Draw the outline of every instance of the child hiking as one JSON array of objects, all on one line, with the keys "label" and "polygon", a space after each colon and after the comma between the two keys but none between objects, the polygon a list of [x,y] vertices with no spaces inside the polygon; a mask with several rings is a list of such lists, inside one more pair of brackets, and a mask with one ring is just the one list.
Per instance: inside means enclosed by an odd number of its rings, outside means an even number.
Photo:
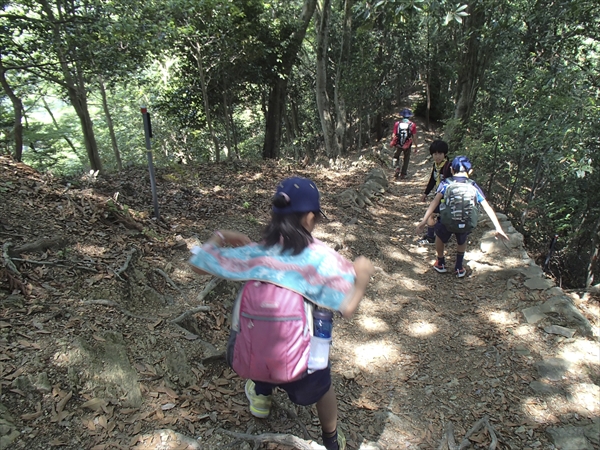
[{"label": "child hiking", "polygon": [[417,234],[422,233],[430,217],[439,206],[440,213],[435,228],[436,240],[435,240],[437,259],[433,267],[439,273],[447,272],[444,254],[445,246],[453,234],[456,236],[457,246],[456,260],[454,269],[456,276],[460,278],[466,276],[466,271],[463,267],[463,261],[467,245],[467,238],[472,229],[476,226],[478,217],[478,205],[480,204],[488,215],[495,227],[497,236],[508,241],[508,236],[504,233],[492,208],[487,201],[480,187],[468,177],[473,167],[466,156],[456,156],[451,163],[451,169],[453,176],[441,182],[434,198],[430,204],[422,220],[418,225],[416,229]]},{"label": "child hiking", "polygon": [[[452,177],[450,161],[447,159],[448,149],[448,145],[445,141],[439,140],[435,140],[430,145],[429,151],[433,159],[433,167],[431,173],[430,178],[423,194],[422,201],[425,202],[429,194],[432,190],[436,192],[442,180]],[[435,233],[434,229],[436,216],[439,212],[439,205],[427,221],[427,233],[419,240],[419,244],[425,245],[435,243]]]},{"label": "child hiking", "polygon": [[[416,141],[417,129],[415,123],[409,120],[413,115],[410,109],[405,108],[400,112],[401,120],[396,122],[394,126],[392,139],[390,146],[395,149],[392,162],[395,169],[394,178],[406,179],[409,162],[411,149],[414,141],[415,144],[415,153],[417,150],[417,145]],[[402,168],[400,168],[399,163],[400,154],[403,154],[403,161]]]},{"label": "child hiking", "polygon": [[[244,378],[243,374],[255,374],[247,377],[245,392],[249,401],[251,415],[265,419],[270,413],[273,389],[278,387],[286,391],[291,401],[299,405],[310,405],[315,403],[322,430],[323,445],[329,450],[345,450],[345,437],[337,425],[337,402],[327,358],[320,368],[311,368],[317,325],[331,317],[330,311],[338,311],[345,317],[351,316],[360,303],[374,269],[373,265],[367,258],[360,256],[352,264],[311,234],[322,216],[317,187],[311,180],[294,176],[279,183],[272,201],[271,222],[264,228],[261,243],[251,243],[246,235],[232,231],[219,230],[200,248],[194,248],[190,263],[193,270],[200,274],[210,274],[231,280],[247,281],[238,296],[232,316],[232,332],[227,350],[227,360],[235,371]],[[280,352],[282,341],[292,339],[287,350]],[[278,307],[289,313],[277,316]],[[290,328],[299,332],[291,339]],[[327,355],[330,341],[325,340]],[[296,308],[294,314],[289,314],[290,308]],[[277,330],[269,336],[270,327]],[[254,329],[258,329],[258,335],[252,335]],[[252,313],[250,307],[261,311]],[[289,325],[280,325],[286,319]],[[226,244],[235,248],[225,248]]]}]

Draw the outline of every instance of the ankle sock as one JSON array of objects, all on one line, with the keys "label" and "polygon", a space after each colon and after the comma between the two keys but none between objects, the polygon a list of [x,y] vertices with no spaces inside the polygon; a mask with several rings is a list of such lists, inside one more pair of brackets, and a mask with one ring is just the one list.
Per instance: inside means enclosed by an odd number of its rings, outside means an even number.
[{"label": "ankle sock", "polygon": [[322,435],[323,443],[327,450],[339,450],[338,442],[338,438],[337,427],[333,432],[329,433],[322,431]]},{"label": "ankle sock", "polygon": [[455,269],[462,269],[463,267],[463,262],[465,253],[463,252],[459,252],[456,254],[456,258]]},{"label": "ankle sock", "polygon": [[433,239],[435,238],[434,227],[428,227],[427,230],[427,238]]},{"label": "ankle sock", "polygon": [[445,257],[437,257],[438,265],[445,265]]}]

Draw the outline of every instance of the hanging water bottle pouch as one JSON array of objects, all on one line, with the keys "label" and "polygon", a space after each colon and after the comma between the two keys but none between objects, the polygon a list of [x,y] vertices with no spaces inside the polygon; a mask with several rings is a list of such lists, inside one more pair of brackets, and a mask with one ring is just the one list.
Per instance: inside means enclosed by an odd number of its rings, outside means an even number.
[{"label": "hanging water bottle pouch", "polygon": [[331,338],[324,338],[315,336],[311,336],[310,345],[310,350],[308,364],[308,373],[327,368],[329,361],[329,353],[332,340]]}]

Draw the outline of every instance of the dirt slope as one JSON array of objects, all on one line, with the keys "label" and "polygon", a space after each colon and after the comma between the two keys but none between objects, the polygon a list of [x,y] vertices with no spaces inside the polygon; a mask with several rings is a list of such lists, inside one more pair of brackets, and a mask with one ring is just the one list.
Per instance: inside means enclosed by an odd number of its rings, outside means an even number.
[{"label": "dirt slope", "polygon": [[[213,164],[167,172],[157,171],[162,222],[154,221],[146,171],[140,170],[101,180],[78,180],[68,186],[0,157],[0,232],[4,261],[15,264],[2,268],[0,296],[0,432],[12,448],[48,449],[188,448],[182,444],[158,446],[160,429],[169,429],[195,439],[205,449],[252,446],[226,433],[277,432],[318,439],[319,429],[314,408],[295,408],[279,393],[270,419],[260,421],[247,412],[242,381],[219,359],[228,335],[228,312],[238,285],[223,282],[201,299],[197,298],[210,280],[192,274],[186,263],[191,246],[208,238],[215,228],[240,229],[256,240],[269,215],[269,200],[276,180],[295,174],[314,178],[324,195],[323,207],[330,219],[314,234],[351,259],[361,254],[370,257],[378,268],[358,313],[350,321],[336,321],[332,362],[334,381],[338,393],[341,425],[352,449],[373,441],[388,448],[437,449],[450,421],[458,441],[482,418],[489,417],[502,449],[554,448],[545,430],[552,426],[586,426],[599,417],[598,406],[554,394],[531,391],[531,382],[539,378],[536,362],[575,342],[523,323],[522,308],[544,300],[544,292],[521,287],[524,277],[515,272],[479,270],[474,262],[466,279],[433,272],[434,248],[417,246],[413,228],[427,206],[418,202],[429,174],[430,162],[423,147],[410,164],[408,180],[392,183],[374,205],[362,209],[340,202],[337,196],[347,188],[358,186],[380,162],[369,149],[334,168],[313,167],[303,168],[282,162]],[[553,384],[556,390],[577,384],[599,386],[599,366],[591,358]],[[492,440],[488,432],[471,434],[471,448],[488,448]],[[597,300],[588,298],[582,307],[590,320],[597,320]],[[211,308],[174,323],[174,319],[200,304]],[[483,228],[472,235],[469,250],[476,250]],[[453,264],[454,245],[448,246],[449,264]],[[287,448],[270,443],[260,448]],[[467,252],[467,264],[477,256]]]}]

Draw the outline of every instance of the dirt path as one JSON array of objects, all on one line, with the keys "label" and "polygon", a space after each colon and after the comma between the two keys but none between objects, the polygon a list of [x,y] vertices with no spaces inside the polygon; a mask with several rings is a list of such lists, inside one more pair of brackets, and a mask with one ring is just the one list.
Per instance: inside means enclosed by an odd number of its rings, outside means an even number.
[{"label": "dirt path", "polygon": [[[68,190],[4,159],[0,188],[3,192],[2,242],[16,244],[63,236],[70,245],[21,255],[31,262],[19,263],[22,279],[9,272],[12,288],[0,290],[0,429],[13,448],[47,449],[57,445],[67,449],[152,448],[187,448],[155,430],[168,429],[198,440],[201,449],[252,448],[250,444],[227,433],[282,433],[320,440],[315,408],[293,408],[283,394],[276,394],[276,405],[269,419],[257,420],[248,413],[242,383],[221,360],[205,359],[223,350],[228,332],[228,313],[238,285],[224,282],[201,301],[196,298],[209,280],[192,274],[186,264],[189,248],[222,226],[245,231],[256,240],[267,217],[273,180],[295,173],[314,178],[324,194],[324,208],[331,219],[314,234],[349,258],[368,255],[378,268],[359,311],[350,321],[336,321],[332,354],[333,377],[339,399],[340,420],[351,450],[375,442],[390,449],[437,449],[450,422],[458,443],[480,419],[487,417],[501,449],[554,449],[549,428],[585,430],[600,414],[597,397],[600,381],[597,347],[590,338],[560,336],[543,331],[549,323],[570,326],[561,313],[554,313],[534,325],[526,323],[522,311],[555,295],[556,291],[528,287],[528,263],[521,249],[491,257],[480,252],[479,243],[487,230],[483,224],[472,234],[465,260],[470,274],[462,279],[433,272],[434,246],[419,247],[414,227],[427,206],[419,201],[431,164],[423,147],[412,159],[407,180],[393,183],[374,205],[361,209],[339,203],[337,197],[344,189],[359,185],[377,162],[369,150],[336,168],[299,168],[279,163],[209,166],[198,172],[159,172],[161,202],[169,227],[159,226],[148,219],[147,197],[135,195],[144,190],[144,171]],[[570,358],[571,365],[552,381],[543,378],[539,364],[558,355]],[[178,327],[170,320],[200,303],[210,307]],[[483,429],[471,434],[471,448],[490,448],[493,436]],[[598,300],[582,298],[579,305],[592,320]],[[588,437],[585,446],[571,448],[598,448],[598,442]],[[455,246],[446,248],[452,268]],[[287,448],[271,443],[260,448]]]}]

